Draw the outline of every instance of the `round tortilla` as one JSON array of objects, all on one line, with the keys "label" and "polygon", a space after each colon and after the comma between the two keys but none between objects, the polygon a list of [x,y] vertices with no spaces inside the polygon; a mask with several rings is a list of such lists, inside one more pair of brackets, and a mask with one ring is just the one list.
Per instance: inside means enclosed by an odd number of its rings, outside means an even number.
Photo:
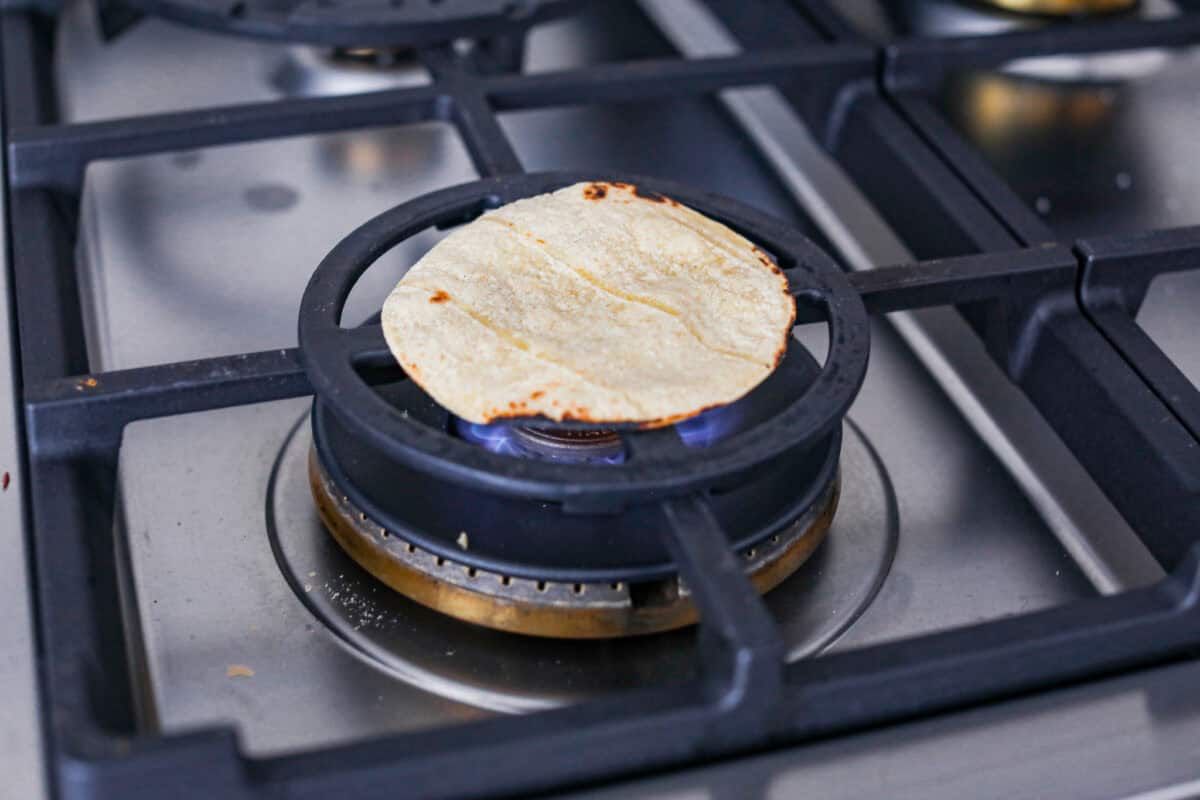
[{"label": "round tortilla", "polygon": [[578,183],[549,194],[523,199],[487,213],[441,240],[405,275],[384,303],[381,322],[389,348],[409,376],[448,411],[473,423],[490,423],[504,418],[541,416],[554,420],[663,425],[739,399],[766,378],[782,358],[795,317],[795,305],[783,273],[767,255],[731,229],[661,195],[641,192],[630,183]]}]

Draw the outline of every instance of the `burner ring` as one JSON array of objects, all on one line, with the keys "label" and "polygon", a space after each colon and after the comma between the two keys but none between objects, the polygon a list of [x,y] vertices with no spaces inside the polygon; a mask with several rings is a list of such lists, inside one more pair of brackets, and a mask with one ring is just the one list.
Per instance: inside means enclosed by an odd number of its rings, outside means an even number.
[{"label": "burner ring", "polygon": [[[336,488],[321,466],[315,450],[310,450],[308,465],[309,485],[325,528],[344,551],[375,578],[406,597],[454,618],[507,632],[566,639],[605,638],[663,632],[696,623],[697,616],[688,588],[677,576],[637,585],[626,582],[576,583],[523,578],[487,571],[425,551],[377,524]],[[836,511],[840,486],[836,476],[814,505],[780,531],[742,553],[746,560],[746,573],[757,590],[764,595],[797,570],[823,541]]]},{"label": "burner ring", "polygon": [[[691,449],[631,458],[618,466],[523,461],[491,453],[407,418],[373,391],[358,370],[395,364],[377,326],[355,329],[340,328],[341,313],[352,287],[373,262],[398,243],[428,228],[465,222],[490,208],[586,180],[619,180],[608,176],[544,173],[490,178],[436,192],[387,211],[345,237],[318,266],[303,296],[299,320],[299,340],[307,372],[317,396],[355,436],[390,459],[464,486],[513,497],[561,502],[570,510],[584,513],[617,512],[630,505],[703,490],[747,475],[786,453],[813,446],[838,425],[862,383],[867,363],[870,326],[861,299],[832,260],[804,236],[768,216],[730,200],[657,179],[625,178],[646,190],[674,198],[728,225],[773,254],[788,274],[798,301],[813,304],[825,310],[830,328],[828,357],[815,380],[775,417],[707,447],[702,454]],[[576,428],[589,426],[535,419],[513,421],[531,427]],[[638,437],[637,426],[613,426],[625,436]]]}]

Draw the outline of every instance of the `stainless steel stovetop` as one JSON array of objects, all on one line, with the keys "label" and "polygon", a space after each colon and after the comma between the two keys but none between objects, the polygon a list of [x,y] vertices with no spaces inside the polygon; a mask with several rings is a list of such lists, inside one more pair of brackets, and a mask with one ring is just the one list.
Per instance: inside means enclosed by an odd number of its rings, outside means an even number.
[{"label": "stainless steel stovetop", "polygon": [[[614,685],[639,685],[681,668],[668,645],[514,645],[504,634],[487,636],[401,600],[329,551],[302,470],[309,400],[297,399],[139,422],[127,429],[120,457],[118,541],[130,564],[123,585],[142,725],[166,733],[232,722],[250,754],[272,754],[587,698],[619,664],[627,668]],[[770,599],[796,658],[960,626],[1153,583],[1163,572],[1031,404],[1004,377],[954,311],[937,308],[875,320],[868,378],[851,411],[843,457],[844,501],[823,550]],[[389,206],[476,177],[464,147],[450,126],[430,125],[304,137],[102,162],[87,168],[77,257],[96,372],[295,345],[296,307],[315,264],[347,232]],[[528,169],[602,169],[669,177],[738,198],[795,223],[857,270],[909,260],[906,250],[772,90],[729,90],[707,99],[507,113],[501,120]],[[1162,709],[1188,666],[1163,670],[1161,691],[1113,681],[1048,703],[1033,700],[880,733],[855,744],[775,754],[644,785],[645,797],[797,796],[817,789],[837,797],[882,789],[893,771],[907,774],[898,784],[936,796],[987,793],[1001,775],[943,773],[934,758],[947,747],[996,770],[1033,765],[1018,781],[1051,780],[1030,729],[1062,752],[1167,760],[1157,774],[1182,779],[1180,736],[1197,726]],[[415,61],[378,71],[335,63],[315,48],[260,43],[147,20],[111,44],[101,41],[89,3],[72,2],[57,32],[61,109],[69,121],[429,82]],[[1200,221],[1196,173],[1160,170],[1195,148],[1180,132],[1185,122],[1157,113],[1176,102],[1176,83],[1200,84],[1200,61],[1183,51],[1128,79],[1106,81],[1102,89],[1129,134],[1104,195],[1105,205],[1159,203],[1177,223]],[[530,38],[527,65],[533,72],[669,53],[709,55],[731,52],[732,40],[696,1],[641,0],[539,27]],[[1200,273],[1157,282],[1138,319],[1193,380],[1200,380],[1200,351],[1192,333]],[[348,314],[365,319],[438,234],[427,233],[392,251],[355,291]],[[1014,181],[1044,215],[1070,220],[1073,232],[1094,232],[1075,195],[1054,196],[1062,175],[1025,175],[1017,162]],[[945,96],[946,112],[1004,166],[1026,142],[992,138],[970,84]],[[282,577],[276,549],[281,536],[310,542],[303,600]],[[360,617],[368,649],[334,636],[310,609],[314,602]],[[855,18],[885,25],[873,2],[848,3]],[[1169,197],[1156,197],[1141,185],[1173,173]],[[825,347],[819,333],[802,327],[797,335],[818,357]],[[760,143],[778,143],[763,159],[742,144],[747,132]],[[1162,710],[1171,744],[1163,752],[1156,734]],[[1068,145],[1051,130],[1049,164]],[[1098,772],[1083,779],[1089,791],[1103,791]]]}]

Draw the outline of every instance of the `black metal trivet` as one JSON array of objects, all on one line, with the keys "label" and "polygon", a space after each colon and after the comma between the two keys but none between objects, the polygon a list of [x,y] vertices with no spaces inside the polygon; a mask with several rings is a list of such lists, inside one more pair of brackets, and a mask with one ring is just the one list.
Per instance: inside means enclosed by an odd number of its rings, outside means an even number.
[{"label": "black metal trivet", "polygon": [[[830,350],[820,374],[770,417],[705,448],[702,453],[683,447],[671,429],[644,432],[621,425],[631,459],[624,465],[567,464],[513,459],[464,442],[410,418],[371,389],[354,365],[390,361],[379,325],[350,329],[340,327],[341,308],[357,280],[377,258],[403,240],[433,226],[463,221],[501,204],[597,177],[551,173],[491,178],[434,193],[388,211],[356,230],[336,246],[315,271],[301,302],[299,340],[309,378],[320,399],[345,425],[379,452],[399,462],[456,483],[507,496],[561,502],[576,510],[620,510],[625,504],[649,502],[724,485],[790,451],[811,446],[834,429],[857,392],[866,370],[869,341],[867,317],[861,301],[833,261],[802,235],[761,213],[733,201],[660,180],[636,177],[625,178],[643,190],[666,195],[732,227],[775,256],[800,303],[817,309],[830,320]],[[518,421],[526,426],[572,427],[580,424],[533,419]]]},{"label": "black metal trivet", "polygon": [[[719,489],[707,502],[736,550],[755,546],[788,519],[801,514],[836,476],[841,420],[865,373],[869,331],[861,301],[829,258],[805,238],[760,213],[732,201],[653,179],[627,176],[624,182],[677,199],[731,226],[774,254],[812,314],[816,305],[830,315],[832,347],[822,368],[794,341],[775,373],[739,403],[743,423],[721,440],[701,449],[686,447],[672,427],[645,432],[631,425],[618,426],[629,456],[625,463],[604,465],[522,460],[491,452],[452,435],[447,414],[410,381],[374,388],[361,370],[378,377],[379,365],[393,364],[378,324],[352,329],[339,327],[341,310],[355,283],[375,259],[404,239],[430,227],[460,222],[498,205],[596,177],[540,173],[489,179],[437,192],[398,207],[365,224],[337,246],[316,271],[302,301],[300,341],[307,372],[317,394],[313,415],[314,442],[324,467],[336,484],[377,522],[431,552],[488,571],[548,580],[598,582],[658,578],[675,570],[661,538],[646,533],[662,525],[657,506],[683,494]],[[465,552],[455,542],[461,529],[477,530],[485,519],[485,530]],[[521,425],[562,427],[582,424],[528,419]]]}]

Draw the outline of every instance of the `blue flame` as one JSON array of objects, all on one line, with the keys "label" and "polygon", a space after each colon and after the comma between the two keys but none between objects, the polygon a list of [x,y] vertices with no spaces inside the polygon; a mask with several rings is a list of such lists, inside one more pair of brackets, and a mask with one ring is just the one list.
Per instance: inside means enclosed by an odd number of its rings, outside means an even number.
[{"label": "blue flame", "polygon": [[508,425],[500,424],[477,424],[455,417],[453,423],[455,431],[462,439],[479,445],[492,452],[500,454],[520,457],[527,455],[519,447],[515,436]]},{"label": "blue flame", "polygon": [[574,456],[566,454],[558,456],[552,456],[528,448],[512,429],[510,425],[504,423],[490,424],[482,424],[472,423],[455,417],[453,423],[455,432],[464,440],[477,444],[492,452],[517,457],[572,463],[618,464],[625,462],[625,455],[623,451],[607,456],[588,455],[584,452]]},{"label": "blue flame", "polygon": [[[512,429],[511,425],[505,423],[487,424],[472,423],[458,418],[453,418],[453,430],[460,438],[481,446],[494,453],[516,457],[576,463],[621,464],[627,459],[624,452],[602,456],[588,454],[552,456],[530,449]],[[676,424],[675,428],[685,446],[691,448],[704,448],[722,439],[737,427],[742,417],[739,404],[735,403],[706,411],[694,417]]]},{"label": "blue flame", "polygon": [[742,416],[738,402],[709,410],[675,425],[676,430],[685,446],[695,448],[708,447],[723,438],[737,427]]}]

